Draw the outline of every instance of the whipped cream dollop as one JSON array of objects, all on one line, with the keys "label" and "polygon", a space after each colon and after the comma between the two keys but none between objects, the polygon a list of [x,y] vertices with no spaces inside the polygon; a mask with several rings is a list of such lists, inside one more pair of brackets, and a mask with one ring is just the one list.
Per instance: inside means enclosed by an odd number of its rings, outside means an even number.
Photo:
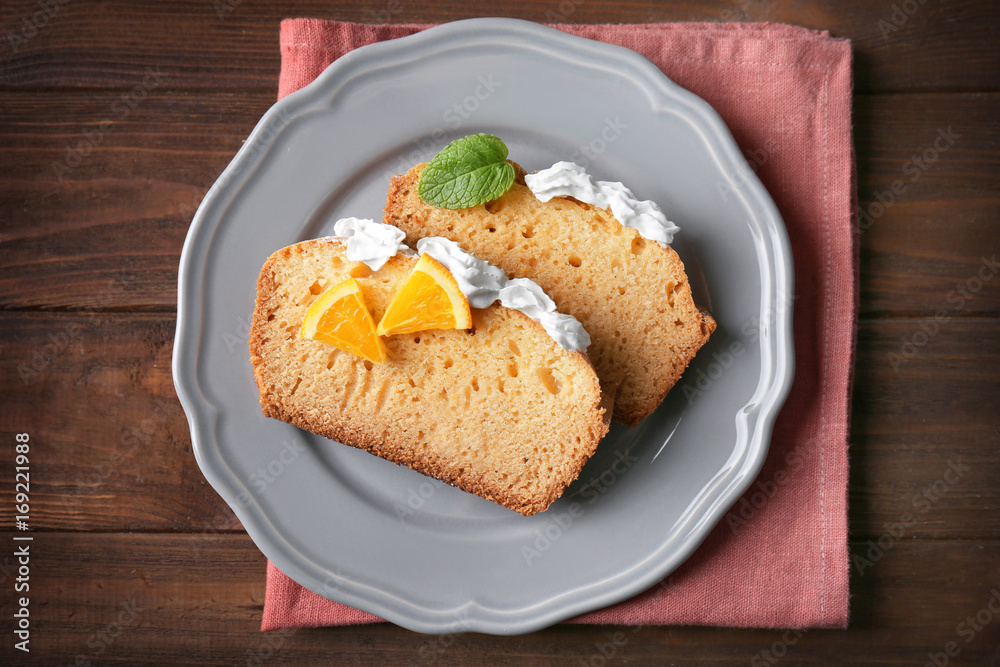
[{"label": "whipped cream dollop", "polygon": [[596,181],[579,165],[573,162],[561,161],[547,169],[525,176],[525,183],[539,201],[547,202],[554,197],[571,197],[601,208],[610,208],[614,216],[621,224],[636,229],[640,235],[663,246],[668,246],[679,229],[673,222],[669,221],[654,201],[637,199],[633,193],[620,182]]},{"label": "whipped cream dollop", "polygon": [[383,267],[388,260],[399,252],[411,250],[403,243],[405,236],[403,231],[393,226],[375,222],[370,219],[361,219],[350,217],[337,220],[334,225],[334,235],[346,240],[346,255],[349,260],[365,262],[374,272]]},{"label": "whipped cream dollop", "polygon": [[417,241],[416,247],[419,254],[427,254],[447,268],[457,280],[460,289],[469,301],[470,306],[477,308],[486,308],[500,297],[500,292],[508,281],[506,274],[499,268],[471,255],[461,249],[457,243],[442,237],[427,237]]},{"label": "whipped cream dollop", "polygon": [[455,242],[442,237],[429,237],[418,240],[417,249],[420,254],[427,254],[447,268],[455,277],[460,289],[474,308],[486,308],[498,299],[502,306],[518,310],[541,324],[545,330],[562,348],[572,351],[585,351],[591,342],[589,335],[578,320],[570,315],[557,312],[553,301],[536,282],[524,278],[509,279],[501,269],[467,253]]},{"label": "whipped cream dollop", "polygon": [[573,316],[557,312],[553,300],[547,296],[539,285],[527,278],[510,279],[500,291],[500,301],[502,306],[519,310],[541,324],[546,331],[564,349],[576,351],[585,351],[592,341],[581,323]]},{"label": "whipped cream dollop", "polygon": [[[428,237],[417,241],[417,253],[430,255],[452,273],[471,307],[484,308],[499,300],[504,307],[519,310],[542,325],[546,331],[562,348],[572,351],[585,351],[591,342],[589,335],[578,320],[570,315],[557,312],[554,303],[538,284],[528,279],[508,279],[503,270],[466,252],[455,242],[442,237]],[[403,243],[406,234],[396,227],[368,219],[344,218],[334,223],[334,235],[346,244],[346,254],[349,260],[364,262],[375,272],[397,253],[412,255],[413,251]]]}]

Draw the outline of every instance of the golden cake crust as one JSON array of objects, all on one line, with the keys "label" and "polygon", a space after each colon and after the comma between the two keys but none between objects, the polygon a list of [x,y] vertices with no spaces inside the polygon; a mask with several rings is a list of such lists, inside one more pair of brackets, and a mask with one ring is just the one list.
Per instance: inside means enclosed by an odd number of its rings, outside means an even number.
[{"label": "golden cake crust", "polygon": [[343,244],[333,239],[317,239],[279,250],[266,261],[259,277],[249,343],[250,356],[264,414],[414,469],[528,516],[544,510],[572,483],[608,429],[610,411],[586,354],[562,350],[540,325],[518,311],[495,305],[485,309],[473,309],[474,329],[423,332],[385,338],[390,360],[378,365],[320,342],[300,338],[299,328],[309,304],[326,288],[350,277],[357,278],[376,321],[417,259],[398,255],[377,272],[345,258]]},{"label": "golden cake crust", "polygon": [[512,278],[525,277],[536,281],[555,301],[558,308],[578,318],[593,340],[588,352],[605,392],[614,398],[614,419],[626,425],[635,425],[655,410],[715,329],[715,321],[695,305],[683,263],[673,249],[642,238],[636,230],[621,225],[609,211],[569,198],[556,198],[542,204],[524,184],[524,170],[514,162],[517,173],[515,183],[504,195],[483,205],[460,210],[445,210],[425,204],[416,192],[423,163],[392,179],[386,202],[384,222],[404,230],[409,244],[424,236],[444,236],[460,244],[467,251],[503,269]]}]

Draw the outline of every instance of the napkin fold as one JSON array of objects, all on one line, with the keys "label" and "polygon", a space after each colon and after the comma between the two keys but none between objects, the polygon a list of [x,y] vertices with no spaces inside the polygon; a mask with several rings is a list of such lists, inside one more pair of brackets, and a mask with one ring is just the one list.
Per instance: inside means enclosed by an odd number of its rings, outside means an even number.
[{"label": "napkin fold", "polygon": [[[775,201],[787,226],[795,262],[794,334],[796,373],[793,388],[776,422],[767,459],[757,479],[692,556],[660,584],[628,600],[569,620],[576,623],[635,624],[679,624],[778,628],[847,627],[849,566],[847,535],[848,428],[858,293],[855,174],[851,131],[852,59],[850,41],[788,25],[686,23],[630,25],[555,25],[568,33],[630,48],[652,61],[673,81],[705,99],[723,117],[750,164]],[[364,44],[410,35],[431,25],[369,25],[309,19],[292,19],[281,22],[279,98],[305,86],[340,56]],[[383,619],[323,598],[303,588],[268,562],[262,630],[378,622]]]}]

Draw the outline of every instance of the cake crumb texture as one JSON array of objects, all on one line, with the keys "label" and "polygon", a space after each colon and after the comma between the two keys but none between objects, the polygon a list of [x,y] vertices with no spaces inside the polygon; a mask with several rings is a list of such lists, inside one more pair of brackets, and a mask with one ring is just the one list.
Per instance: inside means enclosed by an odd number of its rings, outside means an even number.
[{"label": "cake crumb texture", "polygon": [[392,179],[386,203],[384,222],[404,230],[409,245],[426,236],[444,236],[460,244],[465,250],[503,269],[512,278],[531,278],[554,299],[558,309],[579,319],[593,340],[587,351],[605,392],[614,399],[614,419],[626,425],[634,425],[653,412],[715,329],[715,321],[695,305],[684,265],[673,249],[645,239],[635,230],[619,223],[609,211],[569,198],[556,198],[544,203],[539,201],[524,183],[524,171],[515,164],[518,176],[506,194],[481,206],[458,210],[441,209],[425,204],[417,194],[417,185],[424,163]]},{"label": "cake crumb texture", "polygon": [[400,254],[375,273],[362,263],[346,259],[343,244],[334,239],[316,239],[281,249],[267,260],[260,275],[250,337],[251,360],[264,414],[408,467],[498,503],[527,516],[545,510],[577,476],[607,430],[610,412],[604,405],[598,380],[586,354],[562,350],[536,322],[519,312],[499,306],[473,310],[472,330],[441,330],[386,337],[389,361],[378,365],[326,344],[301,338],[298,332],[309,305],[326,289],[350,277],[357,278],[376,323],[417,260]]}]

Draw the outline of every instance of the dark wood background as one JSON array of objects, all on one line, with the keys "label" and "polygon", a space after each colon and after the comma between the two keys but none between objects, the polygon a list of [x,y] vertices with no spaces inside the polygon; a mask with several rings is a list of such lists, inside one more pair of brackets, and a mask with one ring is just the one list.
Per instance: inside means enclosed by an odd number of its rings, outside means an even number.
[{"label": "dark wood background", "polygon": [[[1000,664],[1000,616],[989,609],[992,593],[1000,594],[1000,276],[990,264],[1000,253],[1000,3],[933,0],[722,2],[575,0],[508,3],[501,9],[484,0],[266,3],[262,0],[181,0],[159,3],[118,0],[5,0],[0,9],[0,439],[0,544],[14,544],[14,437],[20,431],[31,435],[31,654],[15,652],[11,632],[16,565],[12,547],[0,548],[0,663],[41,665],[578,664]],[[367,22],[438,22],[496,13],[544,22],[775,21],[820,28],[853,40],[855,51],[855,129],[861,208],[875,213],[911,160],[932,146],[940,128],[959,135],[861,236],[861,305],[851,444],[850,520],[852,553],[862,555],[929,490],[934,501],[871,568],[853,571],[851,628],[800,633],[691,627],[557,626],[525,636],[424,636],[387,624],[260,634],[265,560],[200,472],[191,453],[187,424],[174,393],[170,371],[179,254],[193,211],[277,93],[279,19],[297,15]],[[939,486],[951,460],[972,467],[957,483]]]}]

